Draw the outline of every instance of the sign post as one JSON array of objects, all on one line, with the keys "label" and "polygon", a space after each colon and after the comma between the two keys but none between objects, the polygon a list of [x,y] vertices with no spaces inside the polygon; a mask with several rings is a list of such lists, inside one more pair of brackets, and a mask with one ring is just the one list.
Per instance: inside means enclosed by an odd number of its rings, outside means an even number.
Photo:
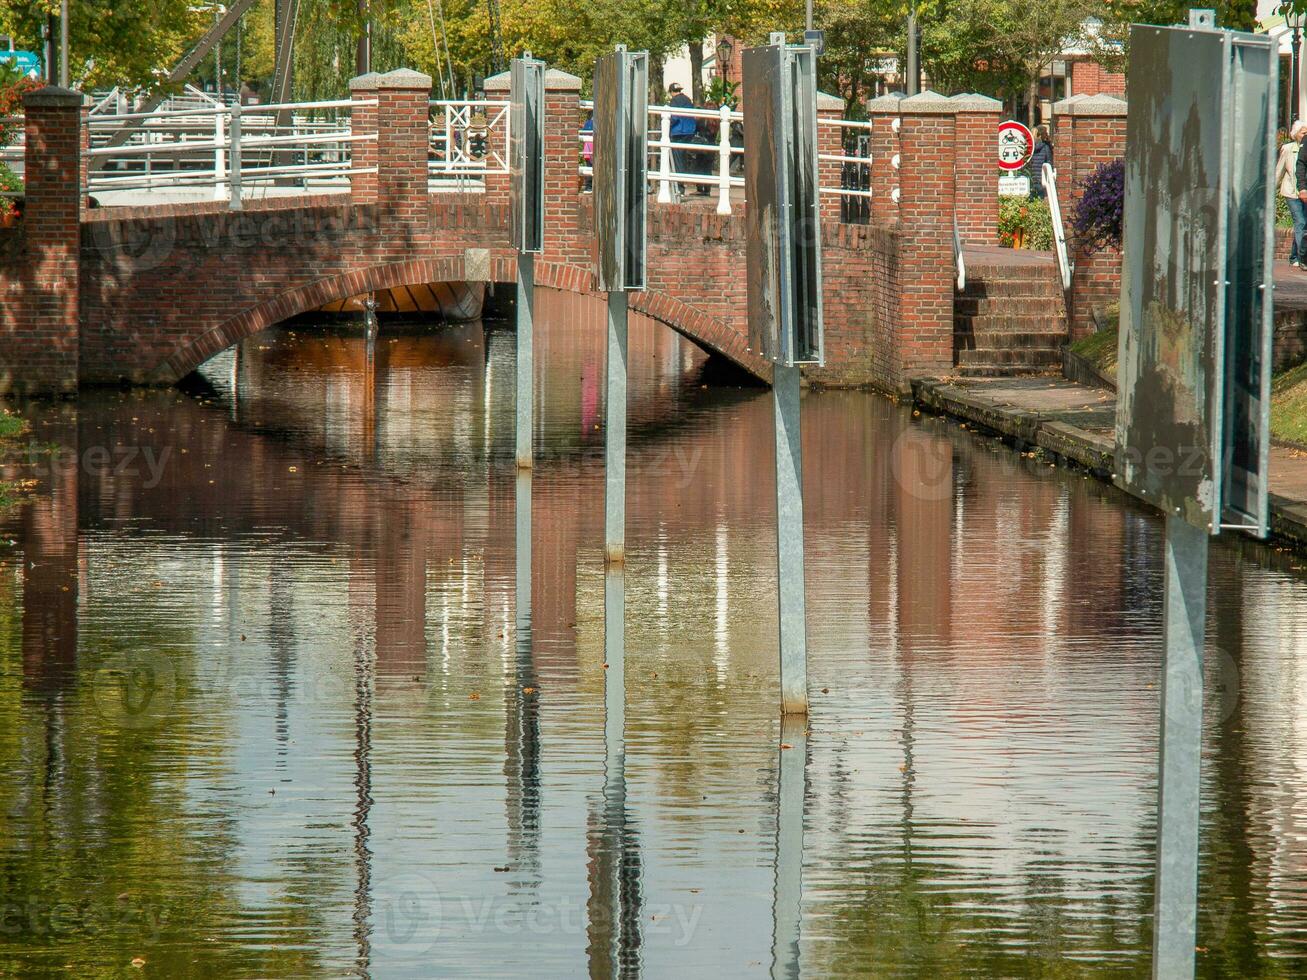
[{"label": "sign post", "polygon": [[515,452],[517,475],[515,491],[516,548],[515,617],[519,647],[528,642],[531,618],[532,498],[534,369],[533,362],[534,298],[534,256],[542,250],[544,214],[544,63],[527,54],[512,61],[510,72],[510,234],[517,253]]},{"label": "sign post", "polygon": [[594,78],[594,186],[599,288],[608,294],[606,387],[605,394],[605,560],[610,564],[624,563],[626,414],[627,410],[627,291],[642,290],[645,284],[647,177],[648,52],[630,52],[618,44],[613,52],[597,60]]},{"label": "sign post", "polygon": [[773,32],[768,45],[747,49],[743,56],[743,99],[751,114],[745,129],[747,278],[750,346],[774,364],[773,389],[776,450],[777,542],[781,701],[782,713],[806,714],[808,707],[806,667],[806,626],[800,414],[800,364],[823,364],[821,245],[817,177],[815,54],[809,46],[787,46],[784,35]]},{"label": "sign post", "polygon": [[527,54],[512,60],[510,72],[510,229],[513,246],[517,252],[517,290],[516,335],[517,339],[515,456],[518,468],[531,468],[533,461],[533,364],[534,256],[542,251],[544,212],[544,63]]},{"label": "sign post", "polygon": [[1268,527],[1267,469],[1269,444],[1275,135],[1276,52],[1267,37],[1233,32],[1137,26],[1131,28],[1131,96],[1128,118],[1116,453],[1117,485],[1162,509],[1166,519],[1163,682],[1161,686],[1157,868],[1153,954],[1153,977],[1193,976],[1196,940],[1205,601],[1209,537],[1232,528],[1265,537]]}]

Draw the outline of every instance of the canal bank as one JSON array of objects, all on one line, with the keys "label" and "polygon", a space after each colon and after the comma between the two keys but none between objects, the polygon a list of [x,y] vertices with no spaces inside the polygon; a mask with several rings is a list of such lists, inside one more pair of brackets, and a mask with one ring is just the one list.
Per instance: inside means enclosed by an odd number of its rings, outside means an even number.
[{"label": "canal bank", "polygon": [[[1059,463],[1088,471],[1105,482],[1112,483],[1114,462],[1115,391],[1053,376],[987,379],[981,378],[916,379],[912,382],[913,402],[922,409],[962,420],[1001,437],[1020,452],[1043,451]],[[1307,452],[1285,445],[1271,446],[1271,536],[1298,549],[1307,548]]]}]

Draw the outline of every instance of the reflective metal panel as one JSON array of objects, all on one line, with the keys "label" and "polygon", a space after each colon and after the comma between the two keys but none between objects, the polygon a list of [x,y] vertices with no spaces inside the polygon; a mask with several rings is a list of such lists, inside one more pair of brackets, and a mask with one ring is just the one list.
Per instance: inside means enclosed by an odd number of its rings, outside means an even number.
[{"label": "reflective metal panel", "polygon": [[1272,276],[1274,237],[1275,98],[1278,87],[1278,58],[1269,38],[1234,35],[1230,97],[1226,103],[1231,152],[1227,225],[1225,327],[1225,370],[1223,451],[1224,465],[1223,520],[1228,524],[1246,526],[1263,538],[1269,531],[1268,473],[1269,453],[1269,420],[1273,327]]},{"label": "reflective metal panel", "polygon": [[743,97],[748,113],[745,129],[746,220],[750,346],[778,364],[821,363],[823,355],[821,289],[821,242],[817,194],[815,61],[810,48],[774,44],[745,50],[743,57]]},{"label": "reflective metal panel", "polygon": [[514,59],[511,64],[510,142],[510,224],[513,247],[520,252],[539,253],[543,246],[544,202],[544,62],[528,57]]},{"label": "reflective metal panel", "polygon": [[645,288],[645,217],[647,198],[647,83],[648,57],[646,52],[629,52],[619,45],[614,52],[597,59],[594,78],[594,174],[595,224],[598,243],[598,273],[600,290],[611,291]]},{"label": "reflective metal panel", "polygon": [[1126,490],[1195,525],[1215,531],[1219,528],[1221,384],[1225,289],[1223,276],[1226,215],[1222,190],[1225,150],[1221,121],[1228,88],[1229,34],[1135,25],[1131,30],[1124,217],[1125,229],[1118,378],[1119,388],[1116,445],[1117,482]]}]

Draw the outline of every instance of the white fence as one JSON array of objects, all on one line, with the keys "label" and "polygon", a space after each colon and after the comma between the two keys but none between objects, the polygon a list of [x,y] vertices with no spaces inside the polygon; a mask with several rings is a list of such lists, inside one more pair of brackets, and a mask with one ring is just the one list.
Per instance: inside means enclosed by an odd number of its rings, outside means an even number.
[{"label": "white fence", "polygon": [[[351,110],[377,102],[346,100],[247,106],[218,101],[197,90],[177,97],[152,112],[127,112],[124,99],[113,89],[94,104],[89,113],[88,191],[104,206],[199,199],[227,200],[233,209],[254,197],[348,191],[352,177],[377,170],[355,166],[354,145],[376,139],[376,134],[353,132]],[[743,201],[743,114],[728,107],[704,109],[656,105],[649,108],[650,175],[657,203],[669,203],[694,190],[716,199],[716,212],[725,215]],[[507,175],[511,117],[507,100],[432,100],[429,104],[428,186],[432,192],[479,192],[488,175]],[[819,160],[843,172],[866,172],[871,156],[843,153],[819,153]],[[840,130],[839,146],[858,143],[845,135],[869,132],[869,122],[818,117],[819,132],[834,127]],[[589,184],[592,133],[581,127],[577,132],[579,173]],[[820,186],[820,193],[853,200],[872,196],[864,182],[853,181],[853,186]],[[0,160],[22,166],[21,118],[16,143],[0,150]],[[695,120],[694,136],[672,137],[672,127],[679,118]]]}]

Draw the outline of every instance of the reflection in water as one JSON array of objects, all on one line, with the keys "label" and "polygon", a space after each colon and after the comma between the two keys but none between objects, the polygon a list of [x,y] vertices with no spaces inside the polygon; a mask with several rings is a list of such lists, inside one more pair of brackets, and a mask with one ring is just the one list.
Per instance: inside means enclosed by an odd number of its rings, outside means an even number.
[{"label": "reflection in water", "polygon": [[604,578],[604,773],[602,797],[598,814],[591,818],[589,936],[590,976],[595,977],[638,977],[641,973],[641,864],[637,832],[628,810],[626,770],[626,695],[624,625],[625,613],[625,573],[622,563],[607,563]]},{"label": "reflection in water", "polygon": [[[7,516],[0,540],[0,790],[0,973],[116,975],[139,956],[160,976],[759,975],[997,976],[1138,975],[1147,970],[1154,871],[1161,522],[1113,490],[859,392],[812,391],[804,397],[811,738],[780,731],[777,700],[770,396],[765,390],[703,387],[703,357],[662,327],[631,317],[626,570],[619,589],[603,564],[603,303],[541,291],[537,309],[537,465],[532,472],[530,630],[514,631],[518,590],[512,332],[475,326],[379,336],[370,391],[361,333],[302,326],[269,332],[214,360],[191,391],[84,392],[79,405],[32,405],[36,440],[62,447],[62,465],[36,473],[44,491]],[[1300,558],[1229,540],[1212,547],[1197,969],[1200,976],[1297,976],[1307,964],[1307,604]]]},{"label": "reflection in water", "polygon": [[774,978],[795,978],[799,977],[802,894],[802,875],[807,753],[806,717],[790,714],[782,717],[780,736],[782,740],[777,766],[778,771],[773,945],[771,973]]}]

